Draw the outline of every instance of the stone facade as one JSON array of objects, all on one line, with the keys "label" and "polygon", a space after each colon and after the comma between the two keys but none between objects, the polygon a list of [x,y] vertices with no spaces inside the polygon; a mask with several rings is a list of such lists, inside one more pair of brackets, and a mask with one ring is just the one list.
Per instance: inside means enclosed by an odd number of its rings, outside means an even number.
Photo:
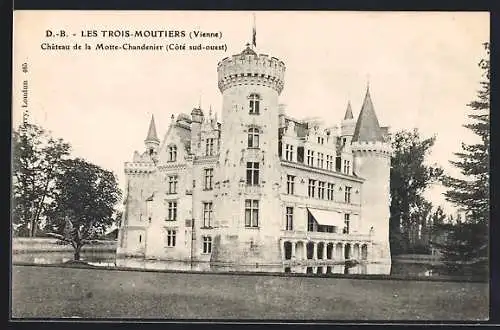
[{"label": "stone facade", "polygon": [[314,268],[324,272],[343,264],[348,260],[365,264],[378,264],[379,273],[388,272],[386,265],[390,265],[389,236],[389,192],[390,146],[386,140],[387,128],[379,127],[368,88],[359,117],[355,120],[349,103],[340,129],[326,126],[316,120],[298,120],[286,115],[283,106],[279,104],[279,96],[284,87],[285,64],[278,59],[261,54],[248,47],[242,53],[223,59],[218,65],[218,84],[222,97],[222,123],[210,112],[195,107],[190,115],[182,114],[174,117],[163,140],[158,140],[154,118],[152,118],[142,153],[135,152],[132,162],[124,163],[127,182],[124,213],[118,237],[117,265],[161,263],[163,268],[173,268],[209,270],[242,271],[308,271]]}]

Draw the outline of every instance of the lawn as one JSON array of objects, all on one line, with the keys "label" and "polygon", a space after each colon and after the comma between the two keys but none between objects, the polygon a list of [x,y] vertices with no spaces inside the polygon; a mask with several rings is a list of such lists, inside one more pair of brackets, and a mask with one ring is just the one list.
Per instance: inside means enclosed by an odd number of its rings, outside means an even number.
[{"label": "lawn", "polygon": [[149,318],[172,319],[258,319],[291,320],[484,320],[488,318],[488,302],[489,288],[487,283],[383,280],[245,275],[206,274],[121,271],[60,267],[14,266],[12,270],[12,317],[49,318],[80,317],[85,318]]}]

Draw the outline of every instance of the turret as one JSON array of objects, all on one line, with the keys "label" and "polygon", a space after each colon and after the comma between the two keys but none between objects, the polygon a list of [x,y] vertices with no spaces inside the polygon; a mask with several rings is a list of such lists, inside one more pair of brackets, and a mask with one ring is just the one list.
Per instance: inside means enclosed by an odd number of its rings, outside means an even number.
[{"label": "turret", "polygon": [[361,210],[362,225],[361,230],[367,234],[371,233],[373,240],[373,252],[374,260],[384,263],[390,263],[391,260],[389,242],[390,192],[390,172],[391,150],[390,144],[384,141],[381,129],[375,112],[370,93],[369,88],[367,88],[365,98],[358,118],[356,124],[352,140],[351,147],[354,157],[354,173],[365,180],[362,187],[361,201],[362,211]]},{"label": "turret", "polygon": [[146,139],[144,141],[146,148],[147,151],[150,156],[156,155],[158,150],[157,150],[160,143],[160,141],[158,138],[154,119],[154,115],[152,115],[147,135]]},{"label": "turret", "polygon": [[354,133],[356,122],[354,118],[350,101],[348,101],[347,108],[343,119],[341,123],[341,136],[349,139],[349,144]]}]

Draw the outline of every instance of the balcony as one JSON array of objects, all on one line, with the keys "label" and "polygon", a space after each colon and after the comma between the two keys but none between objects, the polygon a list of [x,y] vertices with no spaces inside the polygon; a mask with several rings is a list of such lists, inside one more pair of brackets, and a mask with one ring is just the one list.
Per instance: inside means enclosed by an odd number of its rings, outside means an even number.
[{"label": "balcony", "polygon": [[319,232],[315,232],[303,231],[299,232],[283,231],[281,236],[282,240],[302,240],[307,241],[311,240],[313,241],[336,242],[371,242],[371,236],[367,234],[347,234],[337,233]]}]

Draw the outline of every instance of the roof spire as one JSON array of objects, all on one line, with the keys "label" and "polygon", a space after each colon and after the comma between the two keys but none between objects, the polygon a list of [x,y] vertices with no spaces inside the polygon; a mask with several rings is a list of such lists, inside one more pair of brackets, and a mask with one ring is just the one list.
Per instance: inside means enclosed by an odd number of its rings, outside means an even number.
[{"label": "roof spire", "polygon": [[159,140],[157,136],[156,128],[154,119],[154,115],[152,115],[146,139],[145,138],[145,142],[151,141],[152,142],[159,142]]},{"label": "roof spire", "polygon": [[252,38],[252,48],[255,48],[256,46],[256,17],[254,12],[253,14],[253,21]]},{"label": "roof spire", "polygon": [[365,97],[359,116],[357,120],[353,138],[352,141],[355,142],[368,142],[383,141],[381,130],[374,108],[371,98],[369,88],[369,83],[367,86]]},{"label": "roof spire", "polygon": [[349,120],[353,119],[352,107],[351,106],[350,100],[349,99],[347,106],[346,112],[344,118],[344,120]]}]

